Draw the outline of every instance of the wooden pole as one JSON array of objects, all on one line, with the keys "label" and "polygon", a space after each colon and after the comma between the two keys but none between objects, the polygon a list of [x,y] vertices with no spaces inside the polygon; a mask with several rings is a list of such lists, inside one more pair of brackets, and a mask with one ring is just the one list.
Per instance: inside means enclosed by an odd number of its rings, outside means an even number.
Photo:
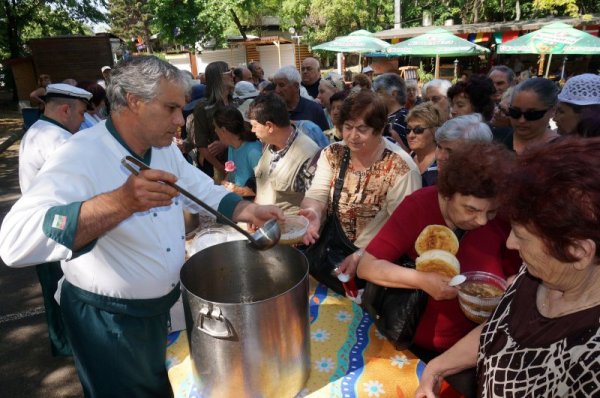
[{"label": "wooden pole", "polygon": [[549,57],[546,69],[545,78],[548,78],[549,74],[549,70],[551,65],[552,58],[552,54],[553,53],[549,54]]},{"label": "wooden pole", "polygon": [[544,68],[545,54],[540,54],[539,64],[538,71],[537,75],[539,76],[543,75],[544,71]]},{"label": "wooden pole", "polygon": [[435,79],[439,79],[440,77],[440,58],[439,54],[436,55],[435,68]]}]

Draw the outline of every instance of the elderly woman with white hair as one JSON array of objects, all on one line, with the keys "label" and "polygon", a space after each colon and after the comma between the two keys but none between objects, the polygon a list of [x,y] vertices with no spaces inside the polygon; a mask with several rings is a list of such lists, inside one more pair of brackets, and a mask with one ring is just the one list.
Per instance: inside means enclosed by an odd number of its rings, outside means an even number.
[{"label": "elderly woman with white hair", "polygon": [[438,170],[441,170],[452,152],[460,147],[465,140],[472,141],[490,142],[494,139],[492,133],[488,125],[482,121],[481,115],[477,114],[471,114],[454,118],[447,121],[435,131],[435,139],[437,144],[436,155]]},{"label": "elderly woman with white hair", "polygon": [[448,90],[452,85],[450,81],[442,79],[435,79],[430,81],[423,86],[422,92],[424,101],[432,101],[439,111],[444,120],[448,120],[450,113],[450,104],[447,95]]}]

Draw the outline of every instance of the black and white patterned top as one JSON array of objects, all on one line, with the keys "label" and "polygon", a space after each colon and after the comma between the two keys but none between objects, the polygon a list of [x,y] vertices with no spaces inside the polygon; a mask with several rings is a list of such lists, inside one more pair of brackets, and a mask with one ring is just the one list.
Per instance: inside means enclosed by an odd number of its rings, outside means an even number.
[{"label": "black and white patterned top", "polygon": [[482,331],[477,366],[478,382],[478,396],[487,398],[492,397],[504,398],[517,397],[600,397],[600,306],[598,306],[556,318],[547,318],[540,314],[535,303],[539,280],[533,277],[522,267],[518,277],[503,297],[499,305]]}]

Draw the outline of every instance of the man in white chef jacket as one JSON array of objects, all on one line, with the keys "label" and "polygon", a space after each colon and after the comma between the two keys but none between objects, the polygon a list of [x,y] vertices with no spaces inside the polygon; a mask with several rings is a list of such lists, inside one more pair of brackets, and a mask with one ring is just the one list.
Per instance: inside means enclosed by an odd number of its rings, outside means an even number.
[{"label": "man in white chef jacket", "polygon": [[[93,94],[71,85],[61,84],[49,84],[46,88],[44,113],[27,131],[21,140],[19,156],[19,181],[22,194],[27,191],[43,165],[55,150],[74,134],[78,131]],[[64,327],[59,305],[54,298],[58,282],[63,275],[59,261],[36,265],[36,270],[42,289],[51,350],[54,356],[71,356],[71,350],[64,332]]]},{"label": "man in white chef jacket", "polygon": [[[177,68],[155,57],[146,56],[128,59],[113,69],[107,92],[112,111],[109,119],[75,135],[59,148],[44,165],[33,184],[6,216],[0,230],[0,255],[7,265],[18,267],[61,259],[65,278],[61,291],[61,307],[79,376],[86,396],[101,397],[159,397],[171,395],[165,364],[166,340],[169,309],[179,296],[179,272],[184,260],[185,243],[183,209],[198,211],[199,207],[162,181],[175,182],[234,220],[260,225],[272,218],[282,219],[282,212],[274,206],[259,206],[228,192],[186,161],[173,141],[177,130],[184,122],[181,112],[191,81]],[[122,158],[129,155],[143,161],[152,168],[134,176],[120,163]]]}]

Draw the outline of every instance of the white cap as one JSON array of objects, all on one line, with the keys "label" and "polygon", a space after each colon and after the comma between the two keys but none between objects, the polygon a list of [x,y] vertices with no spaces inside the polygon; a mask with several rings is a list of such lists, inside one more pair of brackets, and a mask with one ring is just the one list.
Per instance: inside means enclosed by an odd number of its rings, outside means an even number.
[{"label": "white cap", "polygon": [[57,97],[79,99],[89,103],[93,95],[89,92],[80,88],[68,84],[60,83],[55,84],[50,84],[46,87],[46,91],[45,98]]},{"label": "white cap", "polygon": [[363,74],[370,73],[374,71],[372,67],[371,66],[367,66],[363,68],[362,72]]},{"label": "white cap", "polygon": [[240,81],[235,85],[234,94],[234,98],[240,98],[244,99],[253,98],[259,95],[259,91],[255,88],[253,84],[247,81]]},{"label": "white cap", "polygon": [[107,70],[111,70],[111,67],[109,66],[103,66],[101,69],[101,71],[102,73],[106,71]]},{"label": "white cap", "polygon": [[600,76],[593,74],[587,73],[571,77],[566,83],[558,96],[559,101],[571,104],[582,106],[600,104]]}]

